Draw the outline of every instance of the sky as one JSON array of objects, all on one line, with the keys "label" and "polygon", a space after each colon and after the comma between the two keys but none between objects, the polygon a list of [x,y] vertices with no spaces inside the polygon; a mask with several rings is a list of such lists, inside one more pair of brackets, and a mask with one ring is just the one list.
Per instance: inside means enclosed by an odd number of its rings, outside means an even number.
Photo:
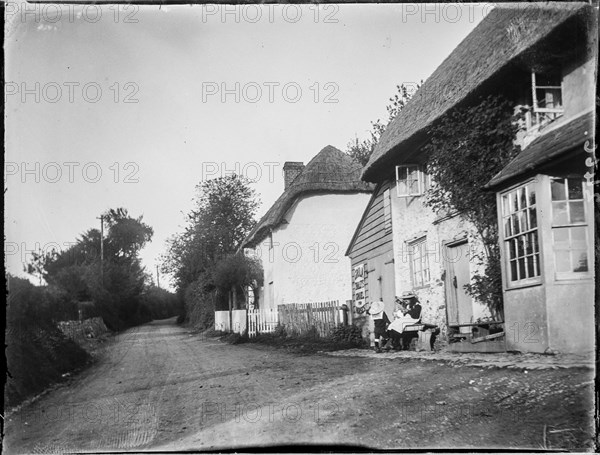
[{"label": "sky", "polygon": [[[265,213],[283,190],[282,166],[285,161],[307,162],[328,144],[345,151],[350,140],[367,138],[371,121],[387,119],[386,105],[399,84],[414,84],[426,79],[490,10],[493,4],[269,5],[224,6],[206,5],[155,6],[139,5],[92,6],[8,3],[6,8],[5,69],[5,267],[9,273],[25,277],[23,265],[35,250],[65,249],[88,229],[100,227],[99,215],[110,208],[124,207],[154,228],[154,239],[140,253],[148,272],[155,274],[169,237],[182,230],[186,213],[192,208],[196,185],[201,181],[237,172],[249,177],[262,202],[258,217]],[[169,278],[161,276],[161,287],[169,286]]]}]

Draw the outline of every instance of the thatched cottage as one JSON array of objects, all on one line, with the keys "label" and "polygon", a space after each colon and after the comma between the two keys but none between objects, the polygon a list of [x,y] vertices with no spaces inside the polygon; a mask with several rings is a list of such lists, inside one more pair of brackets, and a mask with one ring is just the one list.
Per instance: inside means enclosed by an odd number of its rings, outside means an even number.
[{"label": "thatched cottage", "polygon": [[243,242],[242,248],[261,259],[264,270],[264,287],[258,300],[260,308],[276,310],[279,304],[316,302],[338,300],[342,303],[352,298],[350,279],[350,260],[344,256],[344,252],[372,191],[372,185],[360,180],[361,167],[346,154],[331,146],[326,146],[306,166],[298,162],[286,162],[284,166],[284,191]]},{"label": "thatched cottage", "polygon": [[[557,17],[553,21],[554,28],[534,41],[526,61],[522,61],[519,69],[524,76],[530,76],[522,84],[531,87],[531,96],[523,102],[528,110],[522,152],[486,185],[488,189],[496,191],[503,274],[505,323],[507,331],[506,345],[509,350],[565,352],[579,353],[594,350],[594,313],[594,179],[595,160],[594,153],[594,112],[596,93],[598,35],[596,11],[588,4],[579,3],[564,6],[559,10],[549,4],[548,11]],[[551,84],[538,82],[544,76]]]},{"label": "thatched cottage", "polygon": [[501,6],[492,11],[457,47],[435,71],[387,128],[361,177],[377,186],[347,251],[354,271],[363,284],[359,298],[373,300],[383,296],[388,312],[393,308],[393,296],[412,289],[419,295],[423,308],[423,320],[441,325],[443,335],[449,332],[467,341],[481,321],[495,320],[486,307],[470,297],[463,289],[480,266],[470,259],[480,248],[473,227],[457,213],[437,214],[423,204],[430,179],[425,171],[428,158],[424,151],[430,127],[457,108],[471,105],[488,94],[502,94],[527,112],[526,131],[516,138],[523,150],[516,160],[489,182],[488,188],[497,191],[504,280],[504,322],[505,340],[496,343],[494,348],[543,352],[549,348],[564,351],[578,351],[593,347],[593,208],[591,199],[581,195],[586,153],[583,144],[593,134],[592,113],[595,96],[596,46],[593,8],[585,3],[546,4]]}]

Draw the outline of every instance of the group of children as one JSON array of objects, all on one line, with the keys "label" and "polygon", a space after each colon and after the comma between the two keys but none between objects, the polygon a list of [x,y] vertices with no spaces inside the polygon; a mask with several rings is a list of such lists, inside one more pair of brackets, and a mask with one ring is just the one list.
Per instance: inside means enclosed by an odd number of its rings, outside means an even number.
[{"label": "group of children", "polygon": [[[400,298],[396,297],[396,309],[394,312],[394,321],[390,321],[384,310],[384,302],[381,300],[373,302],[367,312],[372,318],[374,323],[375,351],[379,353],[382,352],[382,347],[388,350],[392,348],[408,350],[408,344],[412,334],[404,334],[405,327],[419,322],[421,318],[421,307],[415,294],[411,291],[405,291]],[[391,341],[392,346],[388,346]]]}]

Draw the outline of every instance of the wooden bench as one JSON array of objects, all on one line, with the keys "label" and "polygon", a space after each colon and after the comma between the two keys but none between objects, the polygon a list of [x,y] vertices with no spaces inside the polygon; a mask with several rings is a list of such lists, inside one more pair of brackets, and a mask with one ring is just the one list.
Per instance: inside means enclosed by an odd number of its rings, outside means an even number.
[{"label": "wooden bench", "polygon": [[405,326],[403,332],[402,331],[403,342],[409,342],[414,338],[418,338],[417,351],[425,350],[428,351],[433,351],[435,340],[440,331],[439,327],[436,325],[422,322]]}]

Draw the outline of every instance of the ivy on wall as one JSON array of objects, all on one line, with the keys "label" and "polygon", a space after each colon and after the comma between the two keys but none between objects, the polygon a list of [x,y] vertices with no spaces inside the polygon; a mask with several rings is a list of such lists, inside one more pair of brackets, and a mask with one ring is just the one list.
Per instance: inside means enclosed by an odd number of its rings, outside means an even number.
[{"label": "ivy on wall", "polygon": [[482,240],[484,251],[477,259],[484,268],[483,274],[476,274],[465,288],[470,295],[485,304],[495,317],[502,317],[502,293],[501,270],[495,193],[482,189],[486,183],[520,152],[520,147],[514,144],[518,129],[520,114],[515,115],[513,103],[502,96],[494,95],[479,99],[476,105],[457,109],[444,116],[429,132],[430,137],[425,149],[428,156],[427,171],[433,183],[427,194],[426,202],[435,212],[456,211],[473,224]]}]

